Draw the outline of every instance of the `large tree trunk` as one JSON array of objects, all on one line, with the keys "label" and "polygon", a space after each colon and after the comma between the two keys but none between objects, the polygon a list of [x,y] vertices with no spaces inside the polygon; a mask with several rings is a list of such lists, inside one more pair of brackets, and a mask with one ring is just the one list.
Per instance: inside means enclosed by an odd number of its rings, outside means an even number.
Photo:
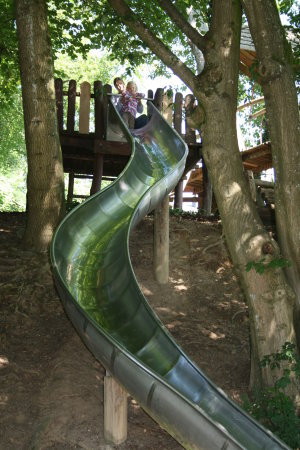
[{"label": "large tree trunk", "polygon": [[[261,2],[257,0],[243,0],[244,5],[255,47],[259,64],[258,72],[265,99],[268,122],[268,130],[271,138],[273,162],[275,173],[275,202],[276,226],[282,255],[291,262],[291,266],[286,270],[289,280],[296,294],[296,319],[295,323],[299,323],[300,307],[300,161],[300,127],[296,88],[291,66],[291,50],[286,40],[281,24],[275,0],[265,0]],[[298,324],[298,345],[300,344],[300,329]]]},{"label": "large tree trunk", "polygon": [[48,247],[55,229],[64,212],[64,178],[56,115],[54,80],[54,73],[50,40],[48,32],[46,9],[46,4],[44,0],[16,0],[15,4],[18,35],[19,57],[22,87],[25,133],[28,163],[27,192],[27,223],[24,240],[27,247],[40,251],[45,251]]},{"label": "large tree trunk", "polygon": [[[195,93],[206,113],[206,120],[201,127],[203,140],[203,154],[212,180],[214,191],[221,217],[227,244],[237,272],[242,283],[249,308],[252,359],[251,370],[251,386],[273,385],[273,375],[268,367],[262,372],[258,363],[265,355],[279,351],[286,341],[295,342],[293,323],[293,305],[294,295],[287,282],[283,270],[267,270],[261,275],[253,270],[249,272],[245,270],[246,264],[252,261],[258,262],[265,258],[267,262],[279,256],[279,249],[276,243],[265,230],[259,217],[245,178],[237,141],[236,122],[236,112],[239,56],[239,42],[241,11],[238,1],[229,0],[220,8],[218,2],[214,2],[212,25],[209,34],[213,50],[205,51],[206,67],[203,74],[199,76],[200,90]],[[292,395],[298,394],[294,389]]]}]

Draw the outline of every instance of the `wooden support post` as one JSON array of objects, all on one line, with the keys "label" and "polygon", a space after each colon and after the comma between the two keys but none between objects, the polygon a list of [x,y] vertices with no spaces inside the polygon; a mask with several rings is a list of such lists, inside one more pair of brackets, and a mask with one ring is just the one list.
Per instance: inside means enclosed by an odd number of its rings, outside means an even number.
[{"label": "wooden support post", "polygon": [[111,94],[112,92],[112,88],[110,85],[106,84],[105,84],[103,88],[105,94],[103,98],[103,116],[104,124],[103,122],[104,130],[104,134],[106,137],[106,132],[107,132],[106,128],[107,124],[107,116],[108,102],[108,98],[107,94]]},{"label": "wooden support post", "polygon": [[75,122],[75,114],[76,94],[76,82],[75,80],[71,80],[69,81],[68,100],[67,123],[67,131],[68,133],[72,133],[74,132]]},{"label": "wooden support post", "polygon": [[174,197],[174,208],[177,209],[182,209],[183,203],[183,180],[180,180],[176,186],[175,188]]},{"label": "wooden support post", "polygon": [[103,140],[105,126],[104,125],[103,104],[103,91],[102,82],[100,81],[95,81],[94,84],[94,98],[95,120],[95,137],[98,138],[102,138]]},{"label": "wooden support post", "polygon": [[173,117],[174,127],[176,131],[177,131],[180,136],[182,135],[182,115],[183,99],[183,95],[180,93],[176,93],[175,95],[174,108],[174,119]]},{"label": "wooden support post", "polygon": [[93,178],[92,185],[90,191],[90,195],[92,195],[99,191],[101,188],[102,177],[103,171],[103,155],[99,153],[96,153],[94,157],[94,161]]},{"label": "wooden support post", "polygon": [[74,173],[72,172],[69,173],[68,190],[67,199],[67,203],[71,203],[73,198],[74,190]]},{"label": "wooden support post", "polygon": [[124,390],[108,372],[104,378],[104,437],[106,442],[112,444],[119,445],[127,439],[127,394]]},{"label": "wooden support post", "polygon": [[164,284],[168,283],[169,271],[169,198],[167,195],[163,200],[161,204],[155,209],[154,214],[154,272],[156,280],[159,284]]},{"label": "wooden support post", "polygon": [[[147,120],[149,121],[151,117],[151,112],[149,107],[148,106],[148,101],[147,103]],[[149,99],[152,98],[154,98],[153,93],[153,91],[152,90],[148,90],[148,93],[147,94]]]},{"label": "wooden support post", "polygon": [[63,132],[63,83],[62,79],[56,79],[55,82],[56,102],[57,114],[58,126],[59,132]]},{"label": "wooden support post", "polygon": [[88,82],[82,82],[80,85],[80,100],[79,121],[79,133],[84,134],[88,134],[89,132],[90,109],[91,86]]},{"label": "wooden support post", "polygon": [[154,98],[154,102],[153,100],[154,105],[158,110],[158,111],[162,112],[163,108],[164,90],[163,88],[158,88],[156,91]]},{"label": "wooden support post", "polygon": [[[167,195],[159,206],[154,210],[154,272],[156,280],[159,284],[164,284],[168,283],[169,269],[169,196]],[[164,90],[159,87],[156,91],[153,103],[160,112],[163,110]]]},{"label": "wooden support post", "polygon": [[[174,127],[180,136],[182,135],[182,114],[183,100],[183,96],[180,92],[175,94],[174,109],[174,115],[173,117]],[[181,179],[175,188],[174,195],[174,206],[175,210],[177,208],[182,209],[183,205],[183,180]]]},{"label": "wooden support post", "polygon": [[207,168],[203,158],[202,159],[202,163],[203,183],[203,204],[202,206],[204,213],[205,216],[210,216],[212,211],[212,184],[208,174]]}]

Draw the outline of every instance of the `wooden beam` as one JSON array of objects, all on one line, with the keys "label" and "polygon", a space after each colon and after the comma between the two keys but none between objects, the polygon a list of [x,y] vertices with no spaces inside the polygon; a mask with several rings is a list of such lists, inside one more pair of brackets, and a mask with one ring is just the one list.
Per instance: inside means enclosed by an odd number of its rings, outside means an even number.
[{"label": "wooden beam", "polygon": [[237,111],[240,111],[245,108],[249,106],[256,105],[254,104],[260,103],[264,101],[264,97],[260,97],[244,104],[238,106]]},{"label": "wooden beam", "polygon": [[70,159],[86,161],[94,161],[94,155],[86,155],[72,154],[64,153],[63,156],[64,159]]},{"label": "wooden beam", "polygon": [[160,205],[155,209],[154,214],[154,272],[156,280],[160,284],[164,284],[168,283],[169,271],[169,196],[167,195],[162,201]]},{"label": "wooden beam", "polygon": [[254,179],[255,185],[258,186],[269,188],[274,188],[274,182],[272,182],[264,180]]},{"label": "wooden beam", "polygon": [[71,133],[74,132],[75,122],[75,113],[76,93],[76,81],[74,80],[70,80],[69,85],[68,98],[68,102],[67,123],[67,131]]},{"label": "wooden beam", "polygon": [[178,133],[180,136],[182,133],[182,113],[183,101],[183,97],[182,93],[178,93],[178,91],[175,95],[174,108],[174,127],[175,129]]},{"label": "wooden beam", "polygon": [[60,141],[63,153],[64,155],[64,150],[69,147],[75,149],[83,149],[89,151],[93,153],[98,153],[116,155],[124,155],[126,156],[131,154],[131,147],[129,143],[125,142],[105,141],[102,139],[97,139],[94,134],[90,133],[85,135],[80,135],[76,133],[68,134],[64,133],[60,135]]},{"label": "wooden beam", "polygon": [[67,202],[70,203],[72,202],[74,187],[74,173],[72,172],[69,173],[68,187]]},{"label": "wooden beam", "polygon": [[101,190],[101,186],[103,171],[103,155],[99,153],[95,155],[93,171],[93,180],[90,192],[91,196],[92,195]]},{"label": "wooden beam", "polygon": [[123,388],[118,384],[114,378],[110,376],[108,372],[104,378],[104,437],[106,442],[116,445],[119,445],[127,439],[127,395]]},{"label": "wooden beam", "polygon": [[61,133],[63,130],[63,82],[61,78],[57,79],[55,79],[55,86],[56,100],[57,116],[59,132]]},{"label": "wooden beam", "polygon": [[259,111],[255,112],[255,113],[250,115],[249,118],[249,120],[251,120],[262,115],[266,113],[266,108],[264,108]]},{"label": "wooden beam", "polygon": [[182,209],[183,203],[183,180],[181,179],[178,183],[175,188],[174,195],[174,208],[177,209]]},{"label": "wooden beam", "polygon": [[80,85],[80,99],[79,120],[79,133],[85,134],[89,134],[90,109],[90,100],[91,88],[90,83],[86,82],[82,82]]}]

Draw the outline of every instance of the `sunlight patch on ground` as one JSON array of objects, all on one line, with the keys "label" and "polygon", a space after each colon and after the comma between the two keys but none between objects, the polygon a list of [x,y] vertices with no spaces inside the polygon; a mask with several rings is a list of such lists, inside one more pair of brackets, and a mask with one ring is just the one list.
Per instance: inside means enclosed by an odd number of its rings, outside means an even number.
[{"label": "sunlight patch on ground", "polygon": [[210,339],[215,340],[223,339],[225,338],[225,334],[224,333],[214,332],[211,331],[208,336]]},{"label": "sunlight patch on ground", "polygon": [[6,367],[9,363],[8,359],[4,356],[1,356],[0,354],[0,369]]},{"label": "sunlight patch on ground", "polygon": [[229,310],[231,306],[229,302],[224,301],[217,304],[218,309],[219,308],[223,310]]},{"label": "sunlight patch on ground", "polygon": [[180,292],[183,291],[187,291],[188,289],[188,287],[184,284],[184,280],[182,278],[176,279],[175,279],[171,277],[170,276],[170,280],[173,285],[175,290]]},{"label": "sunlight patch on ground", "polygon": [[8,396],[6,395],[0,395],[0,405],[4,405],[8,403]]},{"label": "sunlight patch on ground", "polygon": [[144,283],[139,282],[139,285],[142,291],[145,296],[152,296],[153,294],[154,293],[143,284]]},{"label": "sunlight patch on ground", "polygon": [[156,307],[155,310],[160,313],[165,313],[178,316],[182,316],[185,317],[186,315],[187,314],[181,311],[177,311],[166,307]]},{"label": "sunlight patch on ground", "polygon": [[7,229],[0,228],[0,232],[8,233],[12,233],[11,232],[10,230],[5,230]]},{"label": "sunlight patch on ground", "polygon": [[244,301],[236,300],[238,299],[233,299],[231,302],[236,305],[244,304],[243,305],[245,304]]},{"label": "sunlight patch on ground", "polygon": [[170,330],[176,328],[178,326],[179,328],[182,324],[182,322],[176,320],[172,322],[167,324],[166,327]]},{"label": "sunlight patch on ground", "polygon": [[220,339],[224,339],[226,336],[225,334],[217,331],[212,331],[209,329],[202,327],[200,329],[201,334],[209,338],[210,339],[215,341]]},{"label": "sunlight patch on ground", "polygon": [[180,291],[187,291],[188,289],[185,285],[181,284],[182,285],[177,285],[173,288],[175,288],[175,290]]},{"label": "sunlight patch on ground", "polygon": [[173,312],[169,309],[171,308],[161,307],[157,307],[156,309],[159,311],[163,312],[167,312],[168,313]]}]

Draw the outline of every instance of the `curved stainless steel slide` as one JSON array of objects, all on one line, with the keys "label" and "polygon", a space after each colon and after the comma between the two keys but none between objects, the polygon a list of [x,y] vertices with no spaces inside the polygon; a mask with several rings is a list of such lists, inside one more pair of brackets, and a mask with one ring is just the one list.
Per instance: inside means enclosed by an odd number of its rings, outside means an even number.
[{"label": "curved stainless steel slide", "polygon": [[177,183],[184,169],[187,152],[186,145],[150,103],[151,118],[147,126],[134,132],[134,139],[129,133],[113,106],[109,103],[107,136],[111,140],[131,140],[133,150],[129,163],[117,180],[73,210],[60,224],[52,241],[51,258],[57,287],[67,314],[86,345],[105,367],[154,419],[187,449],[224,450],[240,449],[271,450],[289,448],[248,416],[201,372],[176,343],[149,306],[139,287],[132,269],[128,246],[130,230],[168,194]]}]

